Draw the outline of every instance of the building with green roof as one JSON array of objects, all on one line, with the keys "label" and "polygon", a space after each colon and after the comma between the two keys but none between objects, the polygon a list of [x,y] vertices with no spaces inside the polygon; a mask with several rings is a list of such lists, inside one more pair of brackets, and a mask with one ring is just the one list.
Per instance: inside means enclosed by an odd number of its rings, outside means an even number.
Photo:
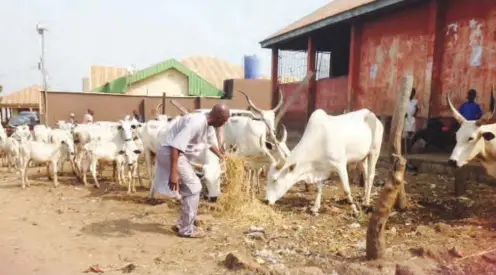
[{"label": "building with green roof", "polygon": [[104,85],[94,89],[90,92],[111,93],[119,94],[161,96],[165,91],[167,96],[197,96],[220,97],[224,94],[222,90],[210,83],[175,59],[170,59],[139,71],[135,73],[120,77],[109,82]]}]

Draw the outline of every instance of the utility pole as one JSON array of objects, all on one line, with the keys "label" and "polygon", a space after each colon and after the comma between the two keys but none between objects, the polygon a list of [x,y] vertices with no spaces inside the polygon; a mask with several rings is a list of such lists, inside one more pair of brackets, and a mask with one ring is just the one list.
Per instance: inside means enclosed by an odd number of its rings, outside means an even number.
[{"label": "utility pole", "polygon": [[47,81],[45,65],[45,38],[44,34],[47,29],[43,26],[37,23],[36,27],[37,31],[41,38],[41,54],[39,68],[41,70],[43,83],[44,105],[44,110],[43,108],[45,125],[47,125],[48,121],[48,110],[47,101],[48,103],[47,94]]}]

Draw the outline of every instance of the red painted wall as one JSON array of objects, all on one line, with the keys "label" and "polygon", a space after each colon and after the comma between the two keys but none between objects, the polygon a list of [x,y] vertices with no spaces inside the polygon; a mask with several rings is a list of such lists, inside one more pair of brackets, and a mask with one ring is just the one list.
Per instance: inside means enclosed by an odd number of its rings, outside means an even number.
[{"label": "red painted wall", "polygon": [[[414,85],[416,89],[420,109],[424,106],[428,106],[429,98],[425,91],[430,89],[430,81],[432,62],[428,56],[433,42],[433,33],[429,33],[429,4],[423,4],[418,6],[394,13],[388,16],[363,23],[363,27],[359,43],[360,52],[357,83],[352,84],[352,88],[355,93],[355,100],[354,109],[367,108],[379,115],[392,115],[397,99],[398,88],[402,77],[408,74],[414,75]],[[420,115],[426,115],[422,111]]]},{"label": "red painted wall", "polygon": [[339,114],[346,110],[348,104],[347,102],[348,76],[342,77],[330,78],[319,80],[317,82],[317,88],[316,109],[322,109],[331,114]]},{"label": "red painted wall", "polygon": [[496,84],[496,0],[451,0],[447,2],[444,26],[444,49],[440,69],[440,92],[433,92],[432,115],[450,116],[445,98],[446,93],[450,92],[453,103],[457,107],[465,101],[468,89],[473,88],[478,91],[478,101],[482,106],[483,110],[487,110],[489,105],[491,86]]},{"label": "red painted wall", "polygon": [[[308,95],[308,89],[305,89],[300,93],[298,97],[288,109],[284,115],[282,122],[287,128],[294,129],[303,129],[306,124],[307,113]],[[297,83],[286,83],[277,85],[283,94],[285,102],[290,97],[294,90],[298,87],[300,83],[296,82]]]}]

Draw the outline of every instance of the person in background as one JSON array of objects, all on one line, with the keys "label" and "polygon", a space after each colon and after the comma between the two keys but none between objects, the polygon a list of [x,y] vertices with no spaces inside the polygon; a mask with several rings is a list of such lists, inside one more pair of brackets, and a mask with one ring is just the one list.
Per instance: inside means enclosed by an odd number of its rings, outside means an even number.
[{"label": "person in background", "polygon": [[93,123],[93,114],[94,114],[92,110],[90,109],[88,109],[86,114],[84,115],[83,122],[84,124]]},{"label": "person in background", "polygon": [[467,94],[467,101],[460,106],[459,111],[462,116],[466,119],[470,121],[477,120],[482,117],[483,113],[481,108],[479,104],[475,102],[476,96],[477,96],[476,91],[477,90],[471,89],[470,89]]},{"label": "person in background", "polygon": [[407,105],[405,120],[404,131],[405,137],[404,135],[404,140],[405,152],[406,152],[410,151],[411,145],[411,140],[414,135],[416,131],[416,120],[417,114],[419,110],[418,105],[418,100],[414,97],[416,97],[416,92],[415,88],[412,88],[412,89],[409,101]]},{"label": "person in background", "polygon": [[154,186],[155,190],[160,193],[172,197],[180,198],[182,204],[181,215],[177,225],[172,228],[180,237],[197,238],[204,237],[204,232],[195,226],[195,219],[197,214],[202,186],[201,182],[195,172],[191,162],[198,157],[204,148],[208,148],[222,160],[224,156],[214,144],[215,132],[211,126],[217,128],[222,126],[229,118],[229,108],[223,104],[216,104],[209,113],[190,113],[180,118],[169,130],[165,139],[161,141],[156,156],[156,161],[157,165]]}]

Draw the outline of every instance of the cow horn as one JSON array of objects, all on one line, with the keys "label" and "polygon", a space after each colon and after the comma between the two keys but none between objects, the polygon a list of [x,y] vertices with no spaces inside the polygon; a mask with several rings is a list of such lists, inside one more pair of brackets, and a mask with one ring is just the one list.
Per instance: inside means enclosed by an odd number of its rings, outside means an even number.
[{"label": "cow horn", "polygon": [[156,115],[160,112],[158,111],[160,107],[161,108],[163,104],[161,103],[160,103],[156,106],[155,110],[156,114],[154,115]]},{"label": "cow horn", "polygon": [[281,170],[284,166],[286,162],[284,159],[282,159],[277,163],[276,168],[277,170]]},{"label": "cow horn", "polygon": [[188,114],[189,113],[188,109],[187,109],[180,104],[174,100],[172,100],[170,101],[173,106],[174,106],[180,111],[184,114]]},{"label": "cow horn", "polygon": [[455,109],[451,102],[449,93],[448,92],[446,96],[448,105],[452,112],[454,117],[460,124],[466,121],[466,119],[460,114],[456,108]]},{"label": "cow horn", "polygon": [[283,125],[285,124],[280,125],[282,126],[282,136],[280,142],[281,143],[286,143],[287,137],[287,130],[285,126]]},{"label": "cow horn", "polygon": [[490,108],[490,114],[488,113],[484,114],[479,120],[477,120],[475,124],[478,126],[484,125],[486,124],[490,124],[493,120],[496,114],[496,109],[494,105],[495,105],[494,90],[494,86],[493,86],[491,91]]},{"label": "cow horn", "polygon": [[256,106],[255,105],[250,98],[245,92],[241,91],[238,90],[238,92],[242,93],[245,97],[248,103],[252,109],[256,111],[256,112],[261,114],[262,112],[263,111]]},{"label": "cow horn", "polygon": [[278,92],[279,94],[279,98],[278,103],[275,108],[272,109],[273,112],[276,112],[282,107],[283,103],[283,94],[281,90],[279,88]]},{"label": "cow horn", "polygon": [[199,170],[203,170],[203,165],[199,164],[200,163],[191,162],[190,163],[194,168]]},{"label": "cow horn", "polygon": [[276,160],[266,147],[265,144],[264,136],[262,134],[259,139],[259,144],[262,150],[267,156],[271,161],[271,163],[276,163]]},{"label": "cow horn", "polygon": [[296,99],[301,91],[306,87],[310,80],[314,75],[315,73],[311,71],[307,73],[307,75],[295,90],[288,99],[286,103],[282,107],[277,115],[275,119],[275,125],[273,126],[277,127],[277,126],[284,115],[288,109]]}]

